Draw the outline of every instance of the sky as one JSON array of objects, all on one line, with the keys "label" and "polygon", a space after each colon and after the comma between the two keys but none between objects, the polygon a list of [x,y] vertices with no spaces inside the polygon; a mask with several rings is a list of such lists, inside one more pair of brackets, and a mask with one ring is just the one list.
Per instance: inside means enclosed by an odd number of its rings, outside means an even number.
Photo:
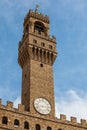
[{"label": "sky", "polygon": [[29,10],[30,9],[35,9],[35,5],[38,4],[39,6],[39,12],[43,13],[49,16],[50,18],[50,36],[55,35],[57,40],[57,46],[58,56],[55,62],[53,67],[54,73],[54,85],[56,108],[56,116],[59,117],[60,113],[63,114],[67,115],[67,119],[69,119],[71,115],[72,116],[77,117],[79,122],[81,118],[87,120],[87,65],[87,12],[87,0],[32,0],[13,0],[15,1],[9,0],[2,0],[4,1],[0,1],[0,97],[2,100],[3,104],[6,104],[6,101],[9,100],[14,102],[14,106],[17,107],[17,104],[20,103],[21,91],[21,77],[22,71],[17,61],[18,55],[18,42],[21,40],[23,32],[23,22],[24,18]]}]

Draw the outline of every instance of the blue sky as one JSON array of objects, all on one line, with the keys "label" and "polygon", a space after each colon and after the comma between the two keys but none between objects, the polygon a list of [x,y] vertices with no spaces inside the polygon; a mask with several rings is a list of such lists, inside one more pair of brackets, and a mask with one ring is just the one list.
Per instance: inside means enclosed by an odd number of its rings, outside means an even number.
[{"label": "blue sky", "polygon": [[21,89],[21,69],[18,64],[17,62],[18,52],[18,43],[21,39],[23,32],[23,21],[25,16],[30,8],[34,9],[36,4],[40,5],[39,11],[45,14],[49,15],[51,23],[50,26],[50,36],[55,35],[57,39],[57,44],[58,56],[56,60],[53,69],[54,67],[54,81],[55,89],[56,111],[58,117],[60,113],[63,113],[67,115],[67,117],[71,116],[75,116],[79,118],[77,119],[83,118],[87,119],[87,93],[86,95],[87,89],[87,35],[87,0],[34,0],[28,1],[30,0],[13,0],[15,1],[9,0],[2,0],[4,1],[0,1],[0,98],[2,98],[4,104],[7,100],[14,101],[15,103],[15,107],[19,101],[20,103]]}]

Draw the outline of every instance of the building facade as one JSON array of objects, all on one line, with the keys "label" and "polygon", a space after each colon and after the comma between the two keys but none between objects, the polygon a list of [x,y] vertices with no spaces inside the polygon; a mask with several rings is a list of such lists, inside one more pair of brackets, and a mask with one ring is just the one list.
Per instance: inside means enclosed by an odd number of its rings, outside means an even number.
[{"label": "building facade", "polygon": [[20,42],[19,41],[18,56],[18,62],[20,66],[22,69],[22,87],[21,104],[18,105],[18,108],[14,108],[12,102],[7,101],[7,105],[5,106],[2,104],[2,100],[0,100],[0,130],[51,130],[85,130],[87,129],[87,125],[86,120],[82,119],[80,123],[77,123],[77,119],[75,117],[71,117],[71,120],[69,121],[66,120],[66,116],[61,114],[60,118],[56,118],[55,113],[55,107],[54,92],[53,67],[52,69],[53,63],[54,63],[57,56],[56,43],[56,37],[54,36],[50,37],[50,22],[49,17],[38,12],[38,7],[34,10],[36,11],[30,10],[29,11],[24,20],[24,30],[22,38]]}]

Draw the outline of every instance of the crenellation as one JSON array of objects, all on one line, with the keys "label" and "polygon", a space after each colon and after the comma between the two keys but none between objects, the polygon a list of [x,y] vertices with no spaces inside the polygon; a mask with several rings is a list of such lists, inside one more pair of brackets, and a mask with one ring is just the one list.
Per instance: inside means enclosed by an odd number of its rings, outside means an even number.
[{"label": "crenellation", "polygon": [[8,100],[6,105],[4,105],[1,103],[2,101],[2,99],[0,99],[0,104],[0,108],[7,110],[11,110],[17,112],[17,111],[20,112],[26,112],[25,109],[24,105],[20,104],[18,104],[18,108],[15,108],[13,104],[15,104],[13,102],[9,101]]},{"label": "crenellation", "polygon": [[80,120],[82,125],[87,125],[87,123],[85,119],[82,119]]},{"label": "crenellation", "polygon": [[7,101],[7,108],[12,109],[13,107],[13,102],[9,101]]},{"label": "crenellation", "polygon": [[29,18],[32,17],[36,19],[41,20],[45,22],[50,23],[49,17],[46,15],[45,16],[41,13],[36,12],[32,10],[29,10],[29,11],[26,16],[24,20],[24,23],[26,23]]},{"label": "crenellation", "polygon": [[24,105],[20,104],[18,104],[18,111],[23,112],[24,112],[25,108]]},{"label": "crenellation", "polygon": [[53,40],[56,44],[56,37],[54,36],[52,36],[52,42]]},{"label": "crenellation", "polygon": [[[86,128],[87,127],[87,123],[85,119],[81,119],[80,121],[82,122],[78,123],[77,121],[77,118],[75,117],[70,117],[71,119],[71,121],[69,121],[66,119],[66,115],[62,114],[60,114],[60,118],[54,117],[52,119],[48,120],[50,119],[47,120],[52,121],[55,123],[61,123],[59,124],[63,123],[67,125],[73,125],[74,127],[74,124],[76,128],[76,126],[85,127]],[[18,113],[22,114],[21,113],[24,115],[28,115],[26,116],[32,117],[32,114],[29,113],[31,112],[25,111],[25,109],[24,105],[20,104],[18,104],[18,108],[14,108],[13,106],[13,102],[9,101],[7,101],[7,105],[6,106],[4,105],[0,105],[0,110],[4,109],[2,110],[6,111],[18,114]],[[39,117],[35,115],[35,118],[38,119]],[[43,118],[45,117],[41,118],[41,120],[45,119]],[[1,98],[0,101],[2,102]],[[8,116],[9,118],[9,115]]]},{"label": "crenellation", "polygon": [[71,117],[71,122],[76,123],[77,123],[77,118],[75,117]]},{"label": "crenellation", "polygon": [[60,114],[60,120],[66,120],[66,115],[62,114]]}]

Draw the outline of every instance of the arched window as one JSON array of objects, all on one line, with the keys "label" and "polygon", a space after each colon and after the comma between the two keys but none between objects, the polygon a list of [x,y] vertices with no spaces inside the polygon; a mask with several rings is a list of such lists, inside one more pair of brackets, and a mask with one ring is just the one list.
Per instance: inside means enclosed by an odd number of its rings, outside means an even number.
[{"label": "arched window", "polygon": [[8,123],[8,119],[5,115],[3,118],[2,116],[2,124],[7,124]]},{"label": "arched window", "polygon": [[41,130],[40,125],[38,124],[36,124],[36,130]]},{"label": "arched window", "polygon": [[19,126],[19,120],[15,119],[14,122],[14,126],[17,127]]},{"label": "arched window", "polygon": [[24,122],[24,129],[29,129],[29,123],[28,122]]},{"label": "arched window", "polygon": [[51,127],[47,127],[47,130],[52,130],[52,128]]}]

